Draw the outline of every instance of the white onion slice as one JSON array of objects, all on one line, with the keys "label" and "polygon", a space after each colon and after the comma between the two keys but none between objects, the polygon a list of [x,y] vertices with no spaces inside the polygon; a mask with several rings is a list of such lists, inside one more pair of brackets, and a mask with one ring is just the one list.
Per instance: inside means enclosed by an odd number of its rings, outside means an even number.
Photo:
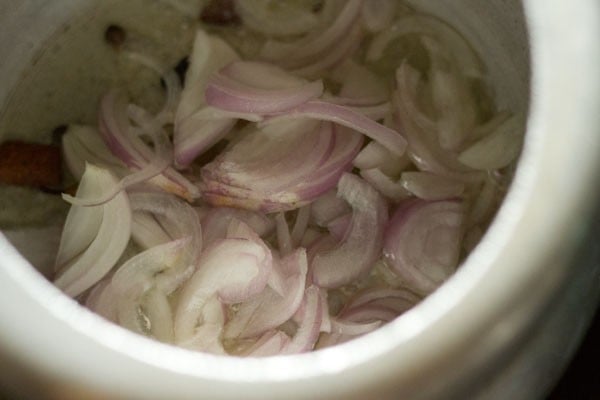
[{"label": "white onion slice", "polygon": [[489,135],[483,138],[465,150],[459,155],[458,160],[462,163],[472,168],[480,170],[487,170],[503,168],[507,166],[516,159],[519,154],[523,138],[523,127],[522,122],[518,116],[513,116],[504,122],[494,131]]},{"label": "white onion slice", "polygon": [[413,289],[423,294],[431,293],[453,273],[458,265],[465,216],[463,206],[460,201],[448,201],[428,202],[421,200],[412,200],[404,203],[396,210],[389,223],[385,235],[384,252],[385,260],[402,279]]},{"label": "white onion slice", "polygon": [[280,113],[291,109],[308,101],[319,97],[323,91],[323,83],[319,81],[308,83],[299,87],[267,90],[250,86],[239,82],[222,75],[215,75],[210,79],[205,92],[205,98],[208,105],[232,112],[263,114],[261,115]]},{"label": "white onion slice", "polygon": [[285,347],[289,345],[291,339],[284,333],[280,331],[269,331],[264,334],[251,346],[243,353],[244,356],[251,357],[260,357],[273,356],[279,354]]},{"label": "white onion slice", "polygon": [[351,210],[346,201],[337,196],[337,189],[332,189],[315,200],[311,205],[311,220],[317,225],[322,227],[326,226],[331,221],[341,216],[350,212]]},{"label": "white onion slice", "polygon": [[91,290],[85,302],[86,307],[97,314],[112,322],[118,323],[118,305],[117,301],[118,297],[111,284],[111,280],[106,278],[94,286]]},{"label": "white onion slice", "polygon": [[372,331],[378,328],[382,325],[382,321],[377,321],[366,323],[360,323],[345,321],[338,319],[332,319],[332,333],[334,333],[351,336],[356,336],[363,335]]},{"label": "white onion slice", "polygon": [[306,250],[298,249],[274,265],[274,269],[280,269],[284,279],[284,294],[280,295],[270,288],[266,288],[260,295],[240,304],[238,310],[225,327],[225,338],[247,338],[259,335],[282,324],[293,316],[300,306],[304,293],[307,270]]},{"label": "white onion slice", "polygon": [[235,51],[223,40],[215,36],[209,35],[199,29],[196,35],[188,69],[186,73],[186,84],[181,95],[181,100],[178,106],[176,114],[173,140],[174,144],[175,164],[176,168],[184,168],[190,165],[194,158],[209,148],[229,132],[235,121],[232,117],[224,115],[220,118],[210,118],[206,115],[198,114],[206,105],[204,94],[208,80],[213,74],[230,63],[239,59]]},{"label": "white onion slice", "polygon": [[261,57],[267,60],[280,62],[284,67],[291,68],[298,68],[309,64],[320,58],[336,46],[339,41],[349,32],[359,15],[362,4],[362,0],[350,0],[345,2],[344,6],[335,19],[324,31],[306,37],[294,42],[277,42],[271,41],[266,43],[261,52]]},{"label": "white onion slice", "polygon": [[136,244],[144,249],[148,249],[158,245],[164,244],[172,239],[154,217],[148,213],[140,212],[134,212],[132,222],[132,233],[131,231],[132,238]]},{"label": "white onion slice", "polygon": [[86,162],[108,169],[120,177],[128,173],[126,166],[110,152],[101,138],[97,128],[89,126],[77,125],[70,125],[65,133],[62,137],[62,150],[63,158],[70,172],[74,178],[80,181],[85,171],[85,166]]},{"label": "white onion slice", "polygon": [[460,181],[453,180],[447,177],[442,177],[432,173],[411,171],[403,173],[400,180],[400,184],[408,191],[418,197],[425,200],[439,200],[455,198],[463,194],[466,185]]},{"label": "white onion slice", "polygon": [[306,301],[304,315],[296,333],[291,342],[282,349],[281,354],[293,354],[306,352],[313,349],[318,339],[323,317],[323,309],[322,298],[319,290],[316,286],[312,286],[306,289],[305,294]]},{"label": "white onion slice", "polygon": [[362,14],[363,23],[370,32],[378,32],[390,26],[393,22],[396,16],[397,0],[368,0],[363,2]]},{"label": "white onion slice", "polygon": [[458,68],[466,75],[472,77],[481,77],[484,71],[484,67],[480,59],[460,33],[444,22],[434,17],[421,14],[411,14],[400,18],[389,27],[374,37],[367,51],[367,61],[374,61],[382,58],[385,50],[391,42],[402,36],[410,34],[417,34],[425,36],[430,36],[443,43],[443,47],[449,49],[448,52],[452,54],[452,59],[459,66]]},{"label": "white onion slice", "polygon": [[381,252],[384,225],[387,219],[387,206],[381,196],[369,185],[356,176],[349,174],[344,174],[340,180],[338,187],[339,195],[349,203],[353,210],[351,225],[344,241],[335,249],[317,254],[311,264],[313,282],[322,288],[334,288],[347,284],[368,273]]},{"label": "white onion slice", "polygon": [[268,275],[272,266],[272,257],[263,244],[246,239],[228,238],[214,243],[205,250],[195,273],[183,286],[179,299],[175,316],[175,338],[178,343],[186,342],[197,336],[197,325],[202,323],[201,318],[204,306],[211,297],[216,295],[222,301],[229,303],[241,302],[263,291],[267,282]]},{"label": "white onion slice", "polygon": [[[66,243],[76,243],[79,251],[69,251],[69,256],[78,255],[69,259],[62,254],[60,249],[57,259],[61,261],[57,268],[62,271],[53,283],[71,297],[75,297],[87,290],[103,278],[116,263],[125,249],[130,237],[132,216],[129,201],[125,194],[119,193],[111,200],[98,208],[101,212],[99,226],[97,211],[87,210],[82,210],[75,205],[71,209],[74,217],[67,218],[61,241],[62,253],[67,248],[74,248]],[[107,171],[89,164],[82,179],[83,189],[78,190],[78,196],[87,196],[89,192],[86,187],[95,187],[93,193],[101,192],[103,188],[112,186],[116,184],[116,179]],[[78,238],[72,239],[71,234],[79,235],[81,231],[77,226],[90,220],[95,221],[94,226],[97,230],[93,239],[90,243],[88,233],[83,241]],[[90,212],[94,214],[92,218],[88,218]],[[88,241],[89,245],[85,246]]]},{"label": "white onion slice", "polygon": [[406,141],[400,133],[383,125],[377,123],[365,116],[355,111],[350,108],[317,100],[308,102],[288,112],[283,114],[288,117],[305,118],[313,118],[325,121],[330,121],[347,127],[361,133],[370,138],[378,142],[391,152],[399,156],[403,154],[406,148]]},{"label": "white onion slice", "polygon": [[398,202],[409,197],[410,193],[404,188],[400,182],[389,177],[378,168],[360,170],[360,176],[383,195],[387,198],[394,202]]},{"label": "white onion slice", "polygon": [[304,34],[312,30],[317,27],[319,21],[317,16],[313,13],[310,7],[304,8],[293,2],[285,2],[269,0],[237,0],[235,8],[246,27],[269,36],[283,36]]},{"label": "white onion slice", "polygon": [[362,136],[352,132],[345,132],[342,128],[326,123],[311,132],[288,132],[283,136],[254,132],[242,139],[238,143],[202,169],[204,198],[210,204],[218,206],[232,206],[266,212],[284,211],[301,207],[335,186],[341,174],[348,169],[352,160],[362,145]]},{"label": "white onion slice", "polygon": [[202,228],[204,236],[204,243],[207,245],[215,241],[226,237],[229,226],[233,220],[238,220],[249,226],[259,237],[264,237],[272,232],[275,228],[275,224],[272,220],[261,213],[240,209],[224,207],[216,207],[210,209],[202,219]]}]

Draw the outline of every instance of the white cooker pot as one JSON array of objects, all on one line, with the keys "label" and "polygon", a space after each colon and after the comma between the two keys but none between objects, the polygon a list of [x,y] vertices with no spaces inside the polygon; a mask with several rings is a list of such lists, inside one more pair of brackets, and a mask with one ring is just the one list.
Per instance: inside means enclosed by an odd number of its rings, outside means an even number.
[{"label": "white cooker pot", "polygon": [[[0,234],[0,388],[36,399],[387,399],[529,399],[542,397],[552,385],[573,352],[597,304],[600,285],[600,254],[598,243],[598,185],[600,177],[600,5],[597,0],[563,0],[491,1],[471,0],[429,1],[414,2],[448,20],[465,34],[483,56],[497,88],[497,102],[516,111],[529,105],[527,138],[517,173],[502,209],[483,240],[452,279],[415,309],[373,333],[340,346],[309,354],[257,360],[213,356],[189,352],[146,340],[102,320],[56,290]],[[78,15],[89,15],[89,30],[101,14],[94,4],[110,4],[115,14],[133,3],[123,1],[59,0],[10,0],[0,3],[0,105],[7,105],[18,84],[30,78],[24,72],[44,47],[47,39],[58,34]],[[64,85],[77,87],[75,82],[63,81]]]}]

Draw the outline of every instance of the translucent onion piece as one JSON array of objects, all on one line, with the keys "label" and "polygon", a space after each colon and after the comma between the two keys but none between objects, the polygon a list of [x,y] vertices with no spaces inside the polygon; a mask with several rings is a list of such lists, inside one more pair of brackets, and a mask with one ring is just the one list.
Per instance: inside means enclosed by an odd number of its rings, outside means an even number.
[{"label": "translucent onion piece", "polygon": [[411,112],[414,107],[418,81],[413,80],[415,71],[410,68],[407,64],[403,64],[397,71],[398,90],[393,96],[397,114],[397,122],[402,128],[408,142],[409,155],[417,167],[421,170],[467,182],[476,182],[481,181],[483,177],[482,173],[475,171],[460,163],[454,154],[441,148],[437,140],[437,135],[420,125],[417,120],[413,119],[415,113]]},{"label": "translucent onion piece", "polygon": [[376,35],[371,42],[367,51],[367,61],[374,61],[382,58],[385,50],[391,42],[403,36],[410,34],[417,34],[425,36],[431,36],[440,42],[444,48],[448,49],[448,53],[452,54],[453,62],[457,64],[459,70],[468,77],[481,77],[484,71],[484,67],[480,59],[460,33],[444,22],[434,17],[421,14],[409,14],[397,20],[388,28]]},{"label": "translucent onion piece", "polygon": [[362,136],[325,123],[311,132],[289,132],[281,125],[281,134],[277,135],[254,132],[248,135],[202,170],[204,199],[209,203],[218,206],[233,206],[253,210],[260,210],[267,213],[294,209],[305,205],[328,190],[335,186],[342,173],[347,170],[362,143]]},{"label": "translucent onion piece", "polygon": [[302,8],[299,4],[292,2],[285,2],[270,0],[238,0],[236,3],[236,10],[239,14],[245,26],[255,31],[270,36],[281,36],[305,34],[316,28],[319,22],[318,18],[312,11],[311,7]]},{"label": "translucent onion piece", "polygon": [[152,214],[166,234],[173,240],[189,238],[190,242],[185,248],[186,264],[189,268],[184,270],[176,269],[172,273],[162,274],[156,277],[164,291],[170,293],[189,277],[189,274],[197,263],[203,247],[203,240],[202,231],[196,211],[186,203],[171,195],[158,192],[139,192],[130,194],[131,205],[134,212],[143,212]]},{"label": "translucent onion piece", "polygon": [[354,160],[353,164],[356,168],[365,170],[378,168],[387,175],[390,176],[396,175],[409,165],[411,160],[407,160],[406,156],[399,157],[394,155],[383,146],[376,142],[371,142],[364,147]]},{"label": "translucent onion piece", "polygon": [[131,59],[151,69],[159,75],[160,75],[165,85],[167,92],[167,97],[162,110],[154,117],[155,121],[161,125],[173,122],[175,110],[179,102],[182,90],[180,80],[176,72],[171,68],[167,68],[159,63],[159,62],[143,54],[132,52],[126,52],[125,54]]},{"label": "translucent onion piece", "polygon": [[134,212],[132,222],[132,233],[131,231],[132,238],[136,244],[144,249],[148,249],[165,243],[171,240],[171,238],[156,219],[150,214],[142,212]]},{"label": "translucent onion piece", "polygon": [[466,80],[455,70],[448,66],[448,58],[452,56],[442,49],[440,43],[430,38],[425,37],[421,40],[430,53],[431,65],[429,73],[433,105],[439,116],[437,123],[438,127],[438,140],[443,149],[456,150],[468,139],[474,128],[477,116],[476,106],[474,96]]},{"label": "translucent onion piece", "polygon": [[223,329],[226,319],[226,310],[216,296],[211,296],[205,303],[200,312],[198,319],[202,323],[196,329],[194,334],[184,339],[176,341],[176,344],[185,348],[215,354],[226,354],[221,341]]},{"label": "translucent onion piece", "polygon": [[318,98],[323,93],[323,83],[319,81],[304,84],[297,87],[278,89],[264,89],[251,86],[232,79],[221,74],[216,74],[209,81],[206,88],[205,97],[207,104],[227,111],[244,113],[269,114],[280,113],[298,106],[312,99]]},{"label": "translucent onion piece", "polygon": [[[97,208],[101,210],[99,226],[97,211],[92,209],[84,210],[76,206],[72,207],[63,232],[60,249],[57,258],[61,263],[56,265],[61,272],[53,283],[71,297],[76,297],[101,280],[117,262],[126,247],[130,237],[132,216],[129,201],[125,194],[119,193],[112,200]],[[82,188],[77,195],[82,197],[89,195],[88,188],[95,187],[92,193],[101,193],[102,189],[116,184],[116,179],[107,171],[89,164],[82,179]],[[89,221],[94,221],[93,226],[96,233],[92,241],[89,241],[90,234],[83,227],[83,232],[78,227]],[[68,258],[62,253],[68,248],[73,250],[68,251],[69,255],[76,255],[75,258]],[[79,235],[84,233],[85,240],[73,239],[72,235]],[[73,247],[80,247],[77,251]],[[93,214],[91,218],[89,213]]]},{"label": "translucent onion piece", "polygon": [[315,78],[321,75],[330,69],[335,67],[348,58],[357,50],[361,41],[363,33],[360,26],[358,24],[349,31],[347,35],[343,37],[337,45],[321,57],[312,62],[293,70],[295,74],[309,78]]},{"label": "translucent onion piece", "polygon": [[480,170],[487,170],[503,168],[507,166],[516,159],[520,152],[522,143],[524,130],[522,120],[517,116],[513,116],[505,121],[495,130],[489,135],[483,138],[465,150],[459,155],[458,160],[462,163],[472,168]]},{"label": "translucent onion piece", "polygon": [[310,101],[286,113],[287,117],[313,118],[325,121],[330,121],[347,127],[361,133],[370,138],[378,142],[391,152],[399,156],[404,153],[407,143],[400,133],[383,125],[377,123],[365,116],[347,107],[342,106],[321,101]]},{"label": "translucent onion piece", "polygon": [[421,297],[406,289],[401,288],[397,289],[378,287],[373,287],[356,293],[348,302],[336,318],[346,322],[352,322],[362,324],[367,324],[375,322],[389,322],[410,309],[419,302],[421,301]]},{"label": "translucent onion piece", "polygon": [[244,356],[251,357],[260,357],[273,356],[279,354],[290,342],[290,338],[284,333],[280,331],[270,331],[264,333],[258,340],[243,353]]},{"label": "translucent onion piece", "polygon": [[348,231],[348,229],[351,225],[352,217],[352,213],[348,213],[338,217],[332,220],[327,224],[327,228],[330,233],[333,237],[339,241],[342,241],[346,235]]},{"label": "translucent onion piece", "polygon": [[378,32],[390,26],[393,22],[396,16],[397,0],[368,0],[363,2],[362,13],[362,17],[365,27],[371,32]]},{"label": "translucent onion piece", "polygon": [[248,338],[259,335],[280,325],[292,317],[299,307],[304,296],[307,267],[306,250],[298,249],[274,265],[274,269],[279,269],[284,278],[284,294],[280,295],[270,288],[267,288],[257,296],[241,304],[235,314],[227,324],[225,330],[225,338]]},{"label": "translucent onion piece", "polygon": [[381,326],[382,321],[377,321],[366,323],[347,322],[342,320],[336,319],[332,319],[332,333],[334,333],[351,336],[357,336],[365,334],[371,332]]},{"label": "translucent onion piece", "polygon": [[463,226],[465,218],[463,204],[458,201],[448,201],[428,202],[421,200],[412,200],[404,203],[394,213],[388,225],[386,232],[383,252],[385,260],[410,288],[422,294],[430,293],[446,280],[457,268],[463,233]]},{"label": "translucent onion piece", "polygon": [[394,202],[398,202],[410,196],[410,192],[405,189],[400,182],[389,177],[378,168],[360,170],[360,176],[384,196]]},{"label": "translucent onion piece", "polygon": [[127,261],[115,272],[111,281],[113,289],[119,296],[134,300],[138,300],[150,289],[157,287],[168,295],[178,287],[169,283],[173,281],[181,282],[185,279],[173,275],[183,274],[189,277],[194,270],[195,266],[189,256],[189,252],[184,252],[191,241],[188,237],[156,246],[138,254]]},{"label": "translucent onion piece", "polygon": [[267,282],[268,274],[272,267],[272,255],[265,251],[265,245],[245,239],[238,239],[228,238],[214,243],[205,250],[195,273],[182,288],[179,299],[175,316],[175,338],[178,343],[189,341],[196,336],[197,325],[203,326],[201,318],[204,306],[211,297],[216,295],[222,301],[229,303],[241,302],[263,291]]},{"label": "translucent onion piece", "polygon": [[110,279],[105,279],[93,287],[88,296],[85,303],[86,307],[97,314],[112,322],[118,323],[118,312],[117,295],[112,287]]},{"label": "translucent onion piece", "polygon": [[[157,163],[161,163],[168,158],[169,147],[168,140],[164,140],[156,144],[160,147],[157,154],[139,137],[133,133],[125,112],[125,107],[116,91],[111,91],[103,98],[99,114],[99,130],[104,141],[111,152],[131,169],[141,170],[140,175],[132,177],[121,185],[126,185],[142,179],[144,175],[149,176],[159,168],[165,172],[152,178],[150,182],[168,191],[191,201],[199,195],[198,188],[171,168],[164,169],[161,165],[154,165],[151,161],[156,158]],[[156,139],[161,139],[161,135],[157,135]]]},{"label": "translucent onion piece", "polygon": [[354,23],[360,14],[360,10],[362,5],[362,0],[350,0],[345,3],[343,8],[332,23],[328,24],[327,29],[301,39],[295,42],[267,42],[261,52],[261,57],[267,60],[280,62],[284,67],[291,68],[297,68],[308,65],[316,60],[321,58],[337,45],[351,29]]},{"label": "translucent onion piece", "polygon": [[298,327],[298,329],[291,342],[282,349],[281,354],[293,354],[306,352],[313,349],[318,339],[323,318],[323,304],[319,289],[315,286],[311,286],[305,290],[305,306],[304,315]]},{"label": "translucent onion piece", "polygon": [[101,138],[97,128],[80,125],[70,125],[65,133],[62,137],[62,148],[63,158],[70,172],[74,178],[80,181],[85,171],[85,166],[86,162],[108,169],[120,177],[129,172],[124,164],[110,152]]},{"label": "translucent onion piece", "polygon": [[337,193],[349,203],[353,210],[352,222],[346,237],[342,243],[334,249],[317,254],[311,264],[313,282],[317,285],[324,288],[333,288],[345,285],[368,273],[379,256],[382,246],[384,225],[387,220],[387,206],[381,196],[368,184],[356,176],[349,174],[344,174],[340,180]]},{"label": "translucent onion piece", "polygon": [[403,173],[400,180],[400,184],[408,191],[418,197],[425,200],[439,200],[455,198],[463,194],[466,185],[463,182],[457,181],[431,173],[425,172],[417,172],[411,171]]},{"label": "translucent onion piece", "polygon": [[236,53],[225,41],[218,37],[209,35],[202,30],[198,30],[195,39],[185,80],[186,83],[182,93],[181,100],[178,107],[175,122],[175,133],[177,136],[178,126],[183,120],[199,110],[205,105],[204,96],[201,95],[205,90],[206,85],[210,77],[222,68],[234,61],[240,59]]},{"label": "translucent onion piece", "polygon": [[170,343],[173,339],[173,320],[171,307],[165,294],[161,291],[154,288],[144,293],[141,299],[134,299],[126,297],[121,297],[118,302],[117,309],[119,324],[127,329],[139,334],[152,337],[160,341]]},{"label": "translucent onion piece", "polygon": [[216,207],[210,209],[202,219],[202,223],[205,246],[215,241],[226,237],[228,228],[233,220],[237,220],[242,222],[249,226],[258,236],[263,237],[274,231],[275,223],[263,214],[246,210],[223,207]]},{"label": "translucent onion piece", "polygon": [[280,212],[275,217],[277,235],[277,239],[279,251],[282,255],[287,255],[291,251],[293,246],[291,237],[289,227],[284,214]]},{"label": "translucent onion piece", "polygon": [[311,209],[310,205],[308,205],[298,209],[295,222],[291,232],[291,239],[295,248],[300,244],[302,239],[304,236],[309,224],[311,213]]},{"label": "translucent onion piece", "polygon": [[175,158],[174,160],[176,168],[181,169],[187,168],[194,160],[198,156],[210,148],[229,133],[237,121],[233,118],[224,116],[217,119],[208,119],[202,113],[203,109],[180,122],[175,140]]},{"label": "translucent onion piece", "polygon": [[337,196],[337,189],[332,189],[315,200],[311,205],[311,218],[314,223],[319,226],[324,227],[331,221],[341,216],[350,212],[351,210],[346,201]]},{"label": "translucent onion piece", "polygon": [[210,119],[203,115],[196,114],[205,107],[206,103],[203,95],[209,78],[220,69],[239,58],[233,49],[222,39],[207,34],[199,29],[196,35],[188,69],[186,75],[186,81],[176,113],[173,142],[174,142],[175,164],[177,168],[185,168],[193,161],[195,157],[202,153],[227,134],[235,122],[229,115],[218,118]]}]

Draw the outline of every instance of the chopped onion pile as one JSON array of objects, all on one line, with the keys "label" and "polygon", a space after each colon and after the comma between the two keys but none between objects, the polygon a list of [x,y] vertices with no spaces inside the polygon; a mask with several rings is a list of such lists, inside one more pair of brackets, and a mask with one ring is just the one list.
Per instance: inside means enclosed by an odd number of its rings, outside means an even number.
[{"label": "chopped onion pile", "polygon": [[413,11],[393,0],[327,0],[316,10],[313,2],[242,1],[235,2],[244,29],[251,30],[261,49],[254,57],[243,57],[227,40],[198,29],[183,88],[170,69],[136,53],[123,54],[160,74],[166,87],[165,107],[155,114],[132,103],[118,90],[109,91],[100,104],[97,127],[72,125],[62,140],[67,167],[80,185],[75,197],[63,195],[73,205],[65,223],[56,263],[55,285],[102,316],[141,335],[196,351],[254,357],[299,353],[340,343],[370,332],[400,316],[445,282],[484,232],[498,206],[519,153],[524,128],[520,116],[494,111],[486,97],[483,64],[461,35],[442,21]]}]

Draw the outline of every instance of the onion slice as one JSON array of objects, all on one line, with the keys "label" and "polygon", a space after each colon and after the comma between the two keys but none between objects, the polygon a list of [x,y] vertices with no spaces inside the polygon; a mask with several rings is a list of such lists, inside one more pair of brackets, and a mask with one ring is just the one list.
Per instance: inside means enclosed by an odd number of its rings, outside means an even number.
[{"label": "onion slice", "polygon": [[315,286],[311,286],[305,290],[305,308],[303,317],[299,325],[298,329],[291,342],[282,349],[281,354],[293,354],[306,352],[313,349],[318,339],[323,317],[323,307],[322,298],[320,294],[320,290]]},{"label": "onion slice", "polygon": [[457,268],[463,233],[463,225],[465,217],[463,204],[459,201],[445,201],[429,202],[421,200],[411,200],[404,203],[396,210],[389,223],[385,234],[384,251],[385,260],[402,279],[413,289],[422,294],[429,294],[448,278]]},{"label": "onion slice", "polygon": [[267,287],[260,295],[240,304],[235,314],[227,324],[225,328],[225,338],[248,338],[259,335],[280,325],[292,317],[299,307],[304,296],[307,267],[306,250],[298,249],[274,264],[274,269],[280,269],[284,279],[285,294],[281,295]]},{"label": "onion slice", "polygon": [[368,184],[356,176],[349,174],[344,174],[340,180],[337,193],[349,203],[353,210],[352,220],[345,239],[339,246],[332,250],[317,254],[311,264],[313,282],[322,288],[333,288],[345,285],[368,273],[379,256],[382,246],[384,225],[387,220],[387,206],[383,198]]},{"label": "onion slice", "polygon": [[[82,209],[77,206],[73,206],[66,221],[57,258],[57,270],[61,271],[53,283],[71,297],[76,297],[100,281],[117,262],[126,247],[130,237],[132,216],[128,198],[124,193],[120,193],[103,205],[88,209]],[[77,197],[84,198],[101,192],[106,187],[110,187],[116,184],[116,179],[107,171],[88,164]],[[80,224],[93,221],[90,231]],[[83,237],[73,237],[81,233]]]}]

